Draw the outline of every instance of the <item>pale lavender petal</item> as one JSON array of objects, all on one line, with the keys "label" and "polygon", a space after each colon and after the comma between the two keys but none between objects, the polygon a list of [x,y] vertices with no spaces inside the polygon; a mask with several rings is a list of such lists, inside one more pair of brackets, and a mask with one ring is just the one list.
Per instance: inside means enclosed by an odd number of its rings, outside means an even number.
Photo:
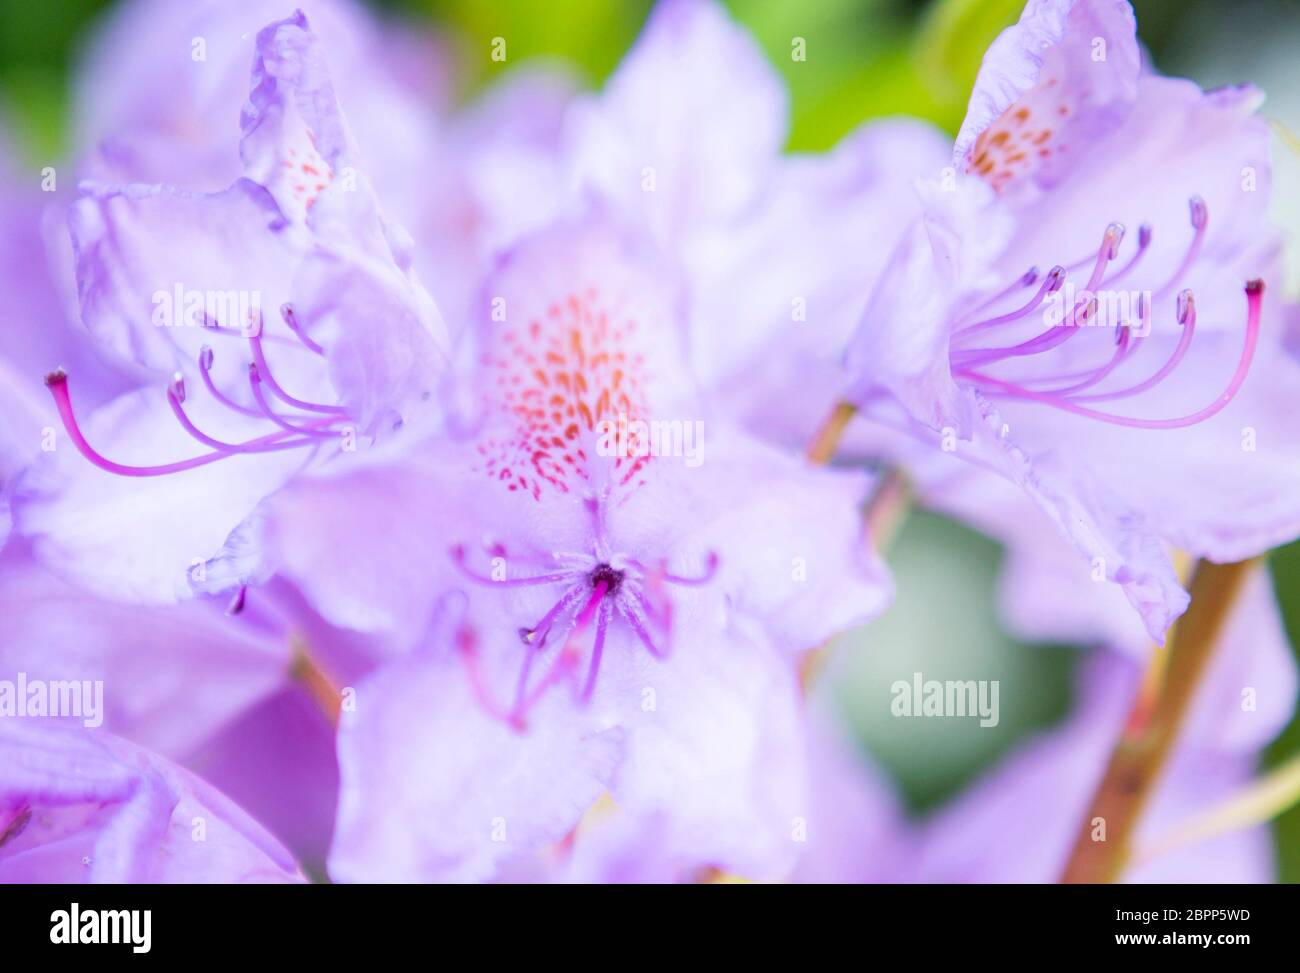
[{"label": "pale lavender petal", "polygon": [[840,392],[843,352],[869,294],[886,271],[889,255],[921,213],[921,200],[913,188],[914,179],[939,172],[946,163],[948,144],[938,130],[913,120],[888,120],[867,123],[845,137],[829,154],[788,156],[773,172],[758,204],[738,219],[699,225],[685,267],[691,279],[690,356],[701,382],[720,397],[728,413],[743,415],[756,434],[800,447],[808,442]]},{"label": "pale lavender petal", "polygon": [[[226,186],[242,172],[237,144],[225,136],[248,96],[248,71],[258,30],[293,9],[274,0],[203,0],[179,5],[163,0],[131,0],[113,7],[94,35],[76,77],[77,145],[93,151],[86,160],[97,178],[183,184],[196,189],[215,190]],[[428,156],[436,120],[428,105],[444,106],[450,92],[446,55],[434,39],[378,22],[360,5],[348,0],[304,0],[300,5],[329,50],[330,69],[343,85],[362,145],[385,147],[375,158],[385,192],[404,189],[418,160]],[[122,59],[122,49],[150,50],[151,57]]]},{"label": "pale lavender petal", "polygon": [[1123,120],[1135,100],[1140,61],[1133,10],[1127,0],[1037,0],[1028,4],[1019,22],[1002,33],[989,48],[974,86],[968,111],[953,148],[954,163],[975,169],[1001,188],[1031,180],[1046,187],[1056,183],[1084,152],[1092,137]]},{"label": "pale lavender petal", "polygon": [[892,580],[865,537],[860,509],[872,490],[870,478],[862,474],[817,469],[722,424],[703,422],[698,462],[658,458],[656,472],[611,519],[611,527],[634,545],[651,546],[656,541],[683,565],[703,565],[711,552],[718,557],[717,587],[726,592],[734,610],[759,621],[781,649],[795,652],[814,647],[837,632],[864,622],[882,611],[892,596]]},{"label": "pale lavender petal", "polygon": [[791,880],[800,883],[856,883],[897,881],[912,858],[914,837],[891,780],[855,742],[841,715],[832,708],[830,700],[823,695],[810,701],[807,715],[810,791],[805,844]]},{"label": "pale lavender petal", "polygon": [[602,688],[593,705],[608,712],[624,728],[626,756],[609,787],[615,803],[636,816],[665,812],[670,819],[668,844],[676,859],[702,863],[748,878],[770,880],[786,876],[802,848],[808,810],[799,695],[792,666],[756,632],[717,630],[711,619],[718,608],[713,598],[681,615],[670,658],[661,662],[636,649],[633,641],[608,657],[601,674]]},{"label": "pale lavender petal", "polygon": [[667,242],[680,238],[693,223],[737,212],[755,199],[785,140],[787,101],[782,83],[752,38],[732,23],[723,6],[710,0],[669,0],[656,6],[643,32],[599,98],[575,116],[573,126],[574,163],[578,178],[637,214]]},{"label": "pale lavender petal", "polygon": [[1183,745],[1247,756],[1257,753],[1274,740],[1293,717],[1297,700],[1297,666],[1283,623],[1270,572],[1262,564],[1254,569],[1232,608],[1184,728]]},{"label": "pale lavender petal", "polygon": [[345,713],[339,736],[340,789],[338,819],[328,870],[335,881],[483,881],[515,859],[532,855],[563,838],[604,791],[622,751],[622,732],[563,716],[568,701],[558,695],[543,703],[525,733],[485,713],[472,691],[469,680],[446,645],[437,647],[442,657],[420,654],[385,668],[356,688],[355,711]]},{"label": "pale lavender petal", "polygon": [[289,854],[243,811],[196,777],[118,738],[81,729],[44,723],[6,720],[0,726],[0,812],[7,822],[0,854],[0,879],[13,882],[290,882],[303,880]]},{"label": "pale lavender petal", "polygon": [[68,718],[71,722],[103,727],[173,759],[183,759],[195,746],[284,685],[290,661],[288,641],[251,623],[248,618],[224,615],[224,604],[193,601],[163,608],[121,604],[95,597],[59,579],[15,544],[0,556],[0,613],[8,620],[0,640],[0,678],[14,680],[20,672],[29,681],[102,683],[101,710]]},{"label": "pale lavender petal", "polygon": [[[212,344],[215,354],[215,373],[221,386],[229,387],[242,377],[239,367],[249,358],[241,343],[279,317],[279,307],[291,299],[290,284],[305,241],[286,231],[286,220],[265,188],[241,179],[226,190],[210,195],[189,193],[161,186],[104,187],[86,185],[70,216],[82,316],[90,332],[124,362],[134,362],[167,374],[179,370],[196,378],[200,348]],[[302,388],[300,383],[314,362],[295,350],[286,365],[301,396],[320,392],[319,388]],[[219,329],[205,328],[205,313]]]},{"label": "pale lavender petal", "polygon": [[323,872],[333,831],[338,788],[338,772],[334,729],[316,703],[301,687],[287,686],[248,709],[186,758],[185,765],[240,804],[293,853],[309,873]]}]

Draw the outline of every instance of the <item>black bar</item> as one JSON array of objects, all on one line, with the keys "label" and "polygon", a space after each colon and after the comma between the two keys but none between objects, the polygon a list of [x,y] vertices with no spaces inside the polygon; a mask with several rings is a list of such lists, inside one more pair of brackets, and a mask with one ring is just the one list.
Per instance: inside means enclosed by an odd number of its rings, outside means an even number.
[{"label": "black bar", "polygon": [[[0,938],[7,961],[29,956],[94,958],[111,954],[134,959],[283,959],[336,963],[351,956],[372,959],[392,949],[408,949],[432,963],[452,962],[459,953],[497,962],[511,954],[541,962],[609,962],[617,957],[680,947],[689,953],[662,954],[663,960],[708,954],[733,962],[745,953],[759,955],[779,942],[813,955],[832,949],[865,959],[906,948],[927,960],[947,954],[981,962],[1000,956],[1058,958],[1102,953],[1184,956],[1193,951],[1228,958],[1253,948],[1289,949],[1294,940],[1300,897],[1296,886],[1125,886],[1113,887],[959,886],[559,886],[541,890],[522,886],[321,886],[16,886],[0,887]],[[83,928],[119,929],[119,943],[52,942],[69,931],[74,902]],[[131,924],[120,914],[101,924],[99,911],[139,910]],[[144,942],[143,910],[149,910],[148,952],[135,950]]]}]

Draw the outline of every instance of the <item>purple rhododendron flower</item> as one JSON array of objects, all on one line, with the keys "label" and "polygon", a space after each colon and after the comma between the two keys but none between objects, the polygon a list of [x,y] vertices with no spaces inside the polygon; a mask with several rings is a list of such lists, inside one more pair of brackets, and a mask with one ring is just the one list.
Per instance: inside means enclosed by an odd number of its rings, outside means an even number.
[{"label": "purple rhododendron flower", "polygon": [[[192,190],[218,191],[247,172],[237,144],[225,136],[248,96],[249,39],[294,8],[271,0],[202,0],[180,4],[162,0],[129,0],[110,10],[93,39],[77,79],[75,105],[77,147],[84,155],[82,173],[105,183],[137,182],[182,185]],[[375,20],[354,0],[316,0],[299,4],[329,52],[330,75],[348,94],[350,120],[362,144],[385,147],[367,158],[367,168],[390,204],[406,209],[418,176],[414,173],[427,158],[451,84],[447,54],[436,39]],[[122,59],[121,52],[132,47],[153,52],[150,57]]]},{"label": "purple rhododendron flower", "polygon": [[112,732],[196,772],[253,813],[302,861],[321,864],[327,854],[337,789],[332,726],[299,671],[308,662],[339,682],[357,679],[393,651],[381,641],[334,630],[303,605],[301,597],[280,583],[261,589],[237,615],[226,612],[224,602],[198,598],[174,605],[142,606],[104,599],[65,581],[35,560],[23,544],[15,541],[0,554],[0,608],[10,621],[0,635],[0,672],[14,698],[0,700],[0,718],[16,716],[23,687],[67,685],[79,692],[77,712],[49,712],[40,718]]},{"label": "purple rhododendron flower", "polygon": [[448,350],[442,317],[411,271],[409,238],[381,215],[333,96],[333,88],[305,18],[301,14],[259,32],[250,97],[243,111],[240,148],[247,174],[221,193],[195,194],[160,186],[84,187],[71,220],[83,321],[119,357],[174,376],[165,389],[145,386],[79,422],[67,376],[60,370],[47,379],[70,438],[95,470],[66,453],[52,453],[17,488],[17,530],[35,538],[39,553],[92,587],[144,601],[170,601],[187,595],[191,582],[206,590],[242,583],[257,565],[232,578],[211,578],[190,568],[243,541],[237,529],[259,501],[305,466],[355,448],[357,437],[385,438],[404,423],[436,422],[438,378]]},{"label": "purple rhododendron flower", "polygon": [[1187,603],[1161,542],[1217,561],[1247,558],[1300,533],[1300,510],[1294,502],[1295,452],[1279,403],[1300,373],[1283,350],[1285,312],[1261,281],[1279,281],[1279,235],[1266,218],[1270,171],[1267,126],[1255,113],[1260,93],[1249,87],[1203,92],[1189,82],[1154,75],[1142,65],[1127,2],[1030,3],[1019,23],[1001,36],[986,55],[948,170],[920,187],[926,208],[877,286],[849,352],[853,399],[867,414],[1020,485],[1104,577],[1121,585],[1157,641]]},{"label": "purple rhododendron flower", "polygon": [[[661,0],[605,82],[558,64],[514,64],[461,105],[456,16],[433,31],[372,16],[353,0],[125,0],[98,24],[72,85],[74,181],[52,166],[35,190],[25,161],[0,142],[0,279],[15,296],[0,347],[0,880],[7,882],[1265,882],[1276,876],[1264,825],[1294,794],[1294,767],[1262,780],[1261,755],[1294,716],[1298,675],[1272,578],[1253,560],[1300,534],[1300,443],[1288,428],[1300,315],[1281,278],[1285,237],[1268,211],[1273,179],[1260,92],[1248,85],[1212,90],[1156,73],[1123,0],[1032,0],[975,73],[964,119],[942,126],[904,116],[839,127],[826,152],[787,152],[798,100],[759,42],[716,0]],[[954,749],[965,775],[925,811],[877,736],[876,707],[888,716],[918,715],[996,728],[991,746]],[[897,576],[917,584],[929,618],[895,590],[883,553],[910,500],[1002,544],[997,617],[1014,638],[1076,647],[983,646],[1001,636],[969,617],[967,531],[902,532]],[[993,713],[959,693],[900,713],[849,671],[855,652],[976,670],[995,659]],[[1076,650],[1071,700],[1027,705],[1021,652],[1063,673]],[[939,545],[952,576],[918,573],[909,546]]]},{"label": "purple rhododendron flower", "polygon": [[756,435],[801,447],[834,400],[843,349],[853,330],[862,299],[883,272],[889,251],[921,210],[910,186],[916,173],[943,165],[949,146],[939,131],[909,118],[874,122],[858,127],[827,154],[780,154],[788,135],[788,98],[781,79],[754,42],[716,3],[675,0],[656,5],[639,41],[601,92],[575,104],[567,127],[566,164],[583,190],[637,215],[683,276],[688,350],[694,372],[725,412],[744,421]]},{"label": "purple rhododendron flower", "polygon": [[[799,794],[797,762],[783,786],[776,785],[799,733],[793,655],[880,608],[888,591],[879,570],[857,549],[855,503],[865,494],[864,478],[812,471],[732,430],[708,439],[706,462],[617,448],[618,429],[664,416],[699,414],[673,363],[674,304],[651,257],[601,221],[547,230],[510,253],[484,291],[503,301],[509,316],[484,339],[478,436],[432,450],[421,465],[395,464],[292,488],[271,502],[265,522],[269,548],[327,616],[340,624],[411,626],[442,605],[464,613],[451,630],[428,635],[419,653],[359,688],[355,720],[345,719],[339,744],[344,782],[332,872],[362,878],[399,873],[411,878],[483,878],[505,858],[561,838],[606,786],[621,805],[665,810],[698,860],[773,875],[789,851],[786,797]],[[428,829],[376,828],[369,812],[378,791],[384,804],[418,806]],[[413,510],[400,536],[379,529],[387,508],[413,505],[421,496],[439,496],[442,503]],[[393,774],[393,759],[426,763],[424,773]],[[798,503],[816,496],[817,522],[799,513]],[[739,830],[724,826],[739,815],[754,823]],[[498,818],[510,838],[494,837],[490,822]]]},{"label": "purple rhododendron flower", "polygon": [[[790,880],[811,882],[1046,883],[1058,881],[1099,776],[1139,689],[1140,671],[1125,654],[1101,648],[1087,658],[1079,698],[1068,721],[1022,746],[921,822],[909,823],[889,782],[862,754],[854,752],[824,698],[811,712],[807,732],[812,790],[797,824],[807,832]],[[1190,725],[1140,832],[1135,864],[1125,881],[1158,883],[1265,882],[1273,875],[1272,852],[1266,830],[1254,827],[1195,841],[1191,836],[1172,844],[1168,840],[1203,812],[1245,786],[1260,751],[1289,720],[1294,706],[1297,672],[1265,574],[1257,572],[1230,620],[1223,647],[1194,702]],[[585,823],[571,856],[554,861],[532,880],[599,882],[675,882],[700,880],[697,863],[673,859],[659,823],[598,815]],[[1259,692],[1253,709],[1239,705],[1244,691]]]}]

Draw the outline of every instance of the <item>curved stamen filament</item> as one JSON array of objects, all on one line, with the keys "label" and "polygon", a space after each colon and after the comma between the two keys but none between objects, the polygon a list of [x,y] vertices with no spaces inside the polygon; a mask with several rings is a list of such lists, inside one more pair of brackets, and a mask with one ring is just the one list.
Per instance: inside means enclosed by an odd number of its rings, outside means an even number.
[{"label": "curved stamen filament", "polygon": [[1106,413],[1079,405],[1073,400],[1059,397],[1051,393],[1038,392],[973,371],[961,372],[963,376],[990,388],[1011,396],[1038,402],[1080,416],[1127,427],[1164,430],[1182,428],[1207,420],[1222,410],[1235,396],[1244,382],[1253,359],[1258,337],[1263,286],[1261,281],[1255,280],[1246,285],[1248,311],[1244,346],[1235,371],[1224,391],[1209,404],[1196,412],[1176,418],[1151,420]]},{"label": "curved stamen filament", "polygon": [[[184,410],[185,390],[183,377],[178,373],[167,391],[167,399],[174,414],[183,428],[196,440],[212,448],[229,452],[251,453],[280,450],[310,444],[313,437],[331,437],[336,434],[330,430],[319,431],[306,428],[302,430],[305,438],[285,439],[264,444],[252,445],[225,442],[210,436],[197,427]],[[310,425],[331,424],[334,419],[317,419],[310,421]]]},{"label": "curved stamen filament", "polygon": [[[252,408],[236,402],[218,388],[210,373],[214,360],[214,355],[211,347],[205,346],[200,350],[199,361],[200,373],[205,386],[210,394],[224,406],[243,415],[258,419],[270,418],[283,428],[287,428],[277,419],[287,419],[268,408]],[[334,417],[327,419],[309,419],[307,425],[316,426],[336,421]]]},{"label": "curved stamen filament", "polygon": [[515,713],[506,711],[494,701],[480,667],[476,636],[468,626],[462,626],[456,631],[455,644],[459,656],[464,666],[472,694],[481,708],[491,716],[521,729],[522,723]]},{"label": "curved stamen filament", "polygon": [[[261,411],[262,415],[284,430],[296,434],[326,438],[331,438],[337,435],[337,430],[319,430],[306,426],[300,426],[286,420],[272,410],[261,389],[263,379],[256,364],[250,364],[249,369],[250,385],[254,399]],[[333,418],[324,421],[334,422]]]},{"label": "curved stamen filament", "polygon": [[602,600],[597,610],[595,635],[589,661],[587,678],[579,699],[584,703],[589,702],[593,694],[605,645],[607,629],[611,611],[608,603]]},{"label": "curved stamen filament", "polygon": [[1190,246],[1179,266],[1171,277],[1155,294],[1153,300],[1158,301],[1172,293],[1178,286],[1198,256],[1203,243],[1208,223],[1208,210],[1203,198],[1194,195],[1189,201],[1190,217],[1194,232]]},{"label": "curved stamen filament", "polygon": [[1132,272],[1148,249],[1152,239],[1153,231],[1151,226],[1144,224],[1139,227],[1137,250],[1124,266],[1102,282],[1102,286],[1111,287]]},{"label": "curved stamen filament", "polygon": [[[547,643],[550,632],[557,618],[563,613],[571,610],[585,589],[582,585],[575,584],[562,596],[537,625],[530,629],[521,629],[520,636],[527,649],[517,681],[515,699],[511,712],[522,712],[534,659],[541,654]],[[570,616],[565,627],[571,628],[574,620]]]},{"label": "curved stamen filament", "polygon": [[[260,322],[257,330],[253,331],[225,326],[205,311],[202,315],[201,326],[205,331],[218,336],[242,340],[253,334],[261,334]],[[289,348],[297,349],[299,345],[297,341],[278,335],[262,335],[261,340]]]},{"label": "curved stamen filament", "polygon": [[[593,617],[598,615],[602,622],[607,623],[604,600],[609,588],[608,583],[602,580],[597,582],[591,590],[591,595],[586,604],[576,617],[574,625],[556,662],[552,667],[552,671],[566,659],[577,658],[572,644],[591,624]],[[586,700],[588,690],[594,686],[595,676],[603,649],[605,634],[605,624],[598,624],[592,650],[587,679],[584,686],[582,700]],[[524,699],[525,709],[532,704],[528,701],[538,698],[535,692]]]},{"label": "curved stamen filament", "polygon": [[1052,268],[1035,294],[1025,305],[1013,311],[966,326],[955,332],[953,336],[954,339],[983,331],[996,326],[1013,322],[1024,318],[1039,308],[1047,297],[1059,290],[1066,280],[1066,270],[1059,265]]},{"label": "curved stamen filament", "polygon": [[239,453],[268,451],[272,449],[293,448],[312,444],[306,440],[288,441],[286,432],[277,432],[236,444],[231,444],[233,448],[224,449],[179,461],[164,464],[140,466],[117,463],[106,458],[91,446],[80,429],[69,396],[66,373],[60,369],[45,376],[45,383],[53,398],[65,429],[83,457],[99,468],[116,475],[136,477],[158,476],[181,472],[205,466]]},{"label": "curved stamen filament", "polygon": [[642,611],[623,602],[618,605],[619,614],[629,625],[653,657],[661,660],[667,658],[668,652],[657,645],[650,633]]},{"label": "curved stamen filament", "polygon": [[280,310],[283,321],[295,334],[305,347],[318,355],[325,355],[324,348],[312,339],[303,331],[292,306],[287,303],[281,306]]},{"label": "curved stamen filament", "polygon": [[1038,282],[1039,278],[1038,267],[1030,267],[1026,273],[1001,291],[984,300],[961,316],[958,321],[966,320],[978,313],[995,305],[1019,291]]},{"label": "curved stamen filament", "polygon": [[1058,380],[1075,380],[1073,384],[1063,387],[1041,390],[1048,394],[1059,395],[1069,395],[1094,386],[1109,376],[1121,363],[1127,359],[1135,345],[1131,338],[1128,324],[1120,326],[1115,352],[1105,364],[1091,371],[1058,377]]},{"label": "curved stamen filament", "polygon": [[582,585],[573,585],[536,625],[528,629],[521,629],[519,634],[523,643],[539,650],[544,647],[554,623],[561,613],[570,609],[580,596],[583,589]]},{"label": "curved stamen filament", "polygon": [[331,414],[344,414],[345,410],[341,407],[308,402],[297,398],[286,392],[273,377],[263,351],[261,335],[253,335],[248,338],[254,361],[261,378],[276,397],[287,404],[303,410]]},{"label": "curved stamen filament", "polygon": [[[538,653],[530,651],[526,657],[511,715],[515,724],[521,724],[527,713],[551,686],[570,673],[577,664],[579,655],[572,642],[590,626],[593,616],[598,613],[602,623],[598,623],[587,680],[583,692],[594,687],[595,676],[603,651],[607,621],[605,596],[609,589],[605,581],[600,581],[593,587],[591,597],[577,617],[563,647],[536,687],[530,692],[525,691],[532,658]],[[583,695],[582,702],[590,697]]]},{"label": "curved stamen filament", "polygon": [[1118,253],[1118,249],[1123,239],[1125,232],[1123,225],[1116,223],[1110,223],[1103,235],[1103,239],[1097,253],[1093,270],[1084,288],[1084,293],[1090,293],[1096,290],[1102,279],[1109,263],[1115,259]]},{"label": "curved stamen filament", "polygon": [[1183,329],[1178,342],[1170,357],[1160,369],[1146,380],[1128,388],[1105,393],[1095,393],[1087,395],[1074,396],[1073,401],[1109,401],[1133,396],[1149,389],[1163,381],[1181,362],[1190,347],[1194,332],[1196,320],[1194,300],[1190,291],[1183,291],[1179,301],[1179,319]]},{"label": "curved stamen filament", "polygon": [[219,402],[226,407],[241,414],[260,419],[264,417],[264,413],[256,409],[239,404],[223,393],[215,384],[210,373],[214,360],[214,354],[211,348],[205,345],[200,350],[199,359],[200,373],[205,386],[210,394]]},{"label": "curved stamen filament", "polygon": [[1080,302],[1070,316],[1070,322],[1054,325],[1032,338],[1013,346],[990,348],[956,350],[951,356],[955,364],[962,367],[986,364],[1013,357],[1020,357],[1044,353],[1061,345],[1079,331],[1081,327],[1095,312],[1097,302],[1095,296]]},{"label": "curved stamen filament", "polygon": [[716,552],[710,550],[707,555],[703,574],[693,577],[685,576],[662,570],[657,575],[665,581],[682,586],[700,586],[708,583],[715,576],[719,563],[719,558]]},{"label": "curved stamen filament", "polygon": [[479,583],[492,586],[511,587],[551,584],[571,579],[573,575],[569,572],[561,572],[518,578],[498,580],[478,573],[469,566],[466,560],[466,551],[464,545],[458,544],[451,548],[451,557],[459,569],[469,578]]},{"label": "curved stamen filament", "polygon": [[[1061,325],[1066,327],[1082,323],[1082,317],[1096,311],[1096,302],[1090,296],[1102,281],[1106,268],[1116,257],[1125,232],[1121,223],[1111,223],[1106,228],[1100,245],[1093,255],[1076,266],[1085,266],[1091,261],[1093,269],[1080,297],[1069,317],[1069,321],[1062,320]],[[1012,311],[962,327],[953,332],[951,340],[956,341],[998,326],[1012,323],[1023,319],[1038,309],[1049,296],[1060,290],[1066,281],[1067,267],[1056,264],[1044,279],[1037,292],[1025,305]],[[1043,348],[1030,342],[1015,346],[1014,353],[1007,348],[970,351],[975,357],[969,363],[980,363],[1010,354],[1014,355],[1036,353]],[[1145,225],[1139,235],[1139,248],[1137,253],[1115,277],[1119,277],[1131,270],[1150,242],[1151,232]],[[969,352],[963,348],[954,353],[959,356]],[[991,358],[986,356],[994,351],[1002,353]],[[1041,336],[1050,348],[1054,343],[1046,342],[1046,336]],[[984,304],[996,303],[998,297]]]},{"label": "curved stamen filament", "polygon": [[509,721],[517,727],[523,728],[527,713],[541,700],[548,690],[573,672],[579,660],[577,652],[567,646],[561,651],[534,688],[516,702],[509,714]]}]

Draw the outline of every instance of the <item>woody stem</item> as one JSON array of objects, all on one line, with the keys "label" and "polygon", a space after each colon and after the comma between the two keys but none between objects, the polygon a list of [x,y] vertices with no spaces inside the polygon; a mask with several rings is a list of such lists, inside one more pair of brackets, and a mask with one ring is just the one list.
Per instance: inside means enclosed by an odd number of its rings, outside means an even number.
[{"label": "woody stem", "polygon": [[818,465],[824,465],[832,460],[845,429],[857,411],[855,406],[850,403],[842,401],[835,405],[819,427],[807,449],[806,454],[809,461]]},{"label": "woody stem", "polygon": [[325,672],[311,655],[305,642],[295,638],[293,642],[293,654],[289,670],[290,678],[302,686],[329,722],[337,727],[342,707],[342,694],[333,681]]},{"label": "woody stem", "polygon": [[1198,563],[1190,583],[1191,602],[1187,612],[1177,621],[1163,650],[1165,671],[1154,699],[1147,693],[1139,693],[1124,730],[1115,747],[1082,826],[1061,880],[1065,883],[1105,883],[1117,881],[1129,860],[1135,829],[1172,750],[1239,591],[1256,562],[1252,560],[1228,564]]}]

